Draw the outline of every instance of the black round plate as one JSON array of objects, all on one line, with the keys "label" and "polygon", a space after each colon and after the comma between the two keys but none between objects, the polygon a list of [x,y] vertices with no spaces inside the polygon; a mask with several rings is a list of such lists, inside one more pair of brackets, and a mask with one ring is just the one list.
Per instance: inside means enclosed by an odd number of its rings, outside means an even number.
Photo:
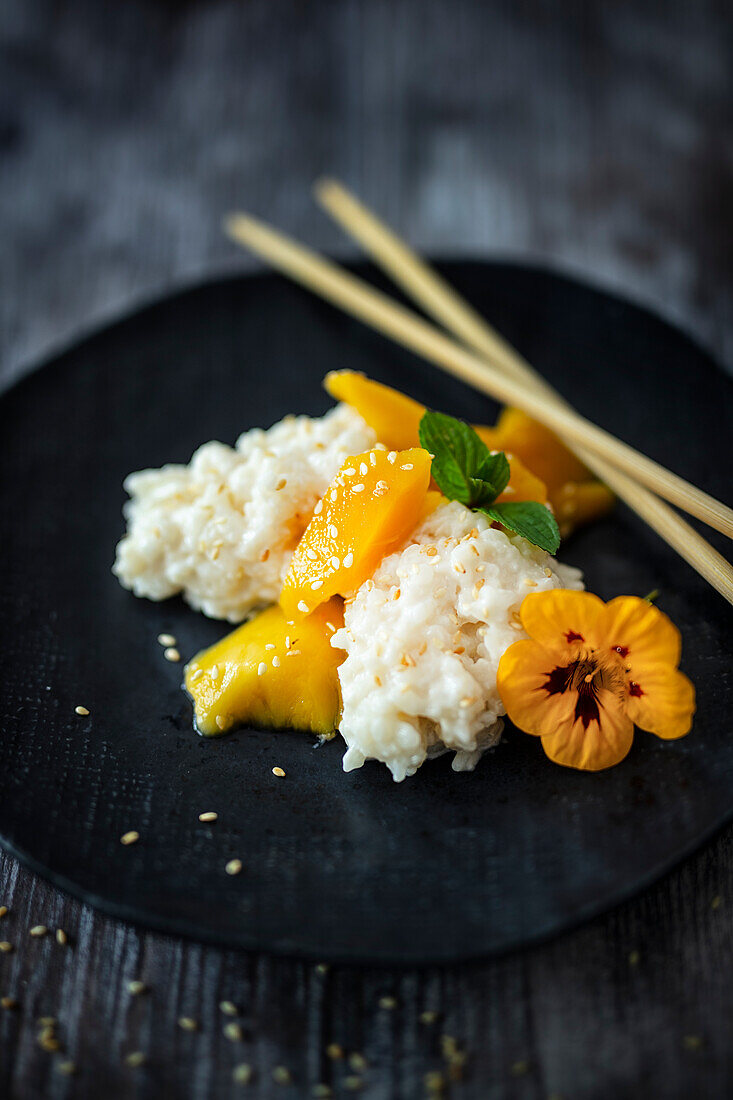
[{"label": "black round plate", "polygon": [[[502,951],[557,932],[641,889],[729,819],[733,805],[731,609],[625,508],[568,541],[560,556],[586,570],[588,587],[605,597],[660,589],[659,604],[683,630],[684,668],[697,684],[699,709],[691,736],[668,744],[640,732],[624,764],[602,774],[581,774],[551,765],[537,740],[511,730],[473,774],[453,774],[448,758],[427,763],[416,776],[397,786],[381,764],[344,775],[340,738],[318,749],[307,734],[246,730],[211,741],[192,730],[190,705],[180,688],[181,666],[165,662],[156,635],[173,632],[186,658],[228,629],[191,611],[178,599],[160,605],[132,598],[109,573],[121,531],[122,478],[133,469],[186,460],[201,442],[214,438],[231,442],[245,428],[269,425],[290,411],[321,414],[330,403],[319,385],[327,370],[349,366],[400,387],[430,405],[475,421],[493,421],[495,406],[278,278],[261,276],[211,283],[168,298],[91,337],[9,391],[0,402],[1,471],[0,616],[3,662],[0,834],[6,846],[55,883],[119,917],[229,945],[350,961],[408,962],[450,960]],[[689,339],[647,312],[554,273],[505,264],[449,263],[444,273],[588,416],[719,497],[728,494],[733,430],[731,383]],[[124,848],[118,838],[132,828],[141,833],[138,844]],[[223,871],[235,855],[245,866],[236,879]],[[218,810],[215,826],[199,824],[199,812]],[[74,715],[77,703],[90,708],[89,718]]]}]

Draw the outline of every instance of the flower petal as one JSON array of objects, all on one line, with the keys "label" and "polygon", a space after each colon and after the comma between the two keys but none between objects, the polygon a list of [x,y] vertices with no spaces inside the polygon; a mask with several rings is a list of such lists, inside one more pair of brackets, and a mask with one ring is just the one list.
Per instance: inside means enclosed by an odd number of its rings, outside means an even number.
[{"label": "flower petal", "polygon": [[568,650],[577,641],[593,648],[602,648],[605,644],[603,631],[600,625],[605,608],[603,601],[592,593],[561,589],[554,589],[545,592],[528,594],[523,601],[520,610],[522,625],[531,638],[550,650]]},{"label": "flower petal", "polygon": [[633,739],[633,723],[624,708],[624,702],[611,692],[602,689],[598,695],[599,721],[591,721],[586,727],[581,719],[565,724],[552,733],[542,738],[542,746],[549,758],[559,764],[581,770],[598,771],[619,763],[629,752]]},{"label": "flower petal", "polygon": [[501,657],[497,674],[497,687],[508,716],[515,726],[528,733],[541,736],[546,735],[556,730],[559,724],[571,722],[573,716],[578,693],[570,690],[554,692],[547,689],[548,681],[555,668],[553,658],[542,646],[531,640],[521,640],[511,645]]},{"label": "flower petal", "polygon": [[681,651],[681,638],[679,630],[663,612],[645,600],[632,596],[621,596],[612,600],[606,605],[602,619],[602,627],[608,648],[616,649],[627,667],[632,669],[632,679],[638,679],[647,663],[666,663],[675,668],[679,662]]},{"label": "flower petal", "polygon": [[683,736],[689,732],[695,710],[695,690],[693,684],[684,674],[664,663],[648,664],[641,679],[632,685],[632,691],[627,704],[627,712],[636,725],[664,739],[675,739]]}]

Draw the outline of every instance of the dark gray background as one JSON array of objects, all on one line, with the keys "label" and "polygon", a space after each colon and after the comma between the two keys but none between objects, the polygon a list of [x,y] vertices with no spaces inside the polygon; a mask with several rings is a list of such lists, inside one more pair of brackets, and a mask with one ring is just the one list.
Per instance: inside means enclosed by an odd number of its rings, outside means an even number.
[{"label": "dark gray background", "polygon": [[[310,201],[309,184],[322,172],[340,176],[422,250],[460,255],[498,254],[550,262],[647,303],[698,336],[725,365],[733,358],[731,22],[725,2],[575,4],[418,0],[200,2],[3,0],[0,29],[0,380],[6,382],[83,331],[177,285],[248,266],[219,233],[221,214],[240,205],[323,248],[351,251]],[[5,856],[0,856],[0,902],[11,908],[0,929],[17,951],[0,957],[0,993],[18,997],[20,1011],[0,1011],[0,1093],[17,1097],[301,1096],[318,1080],[339,1081],[322,1052],[332,1038],[369,1059],[362,1095],[375,1099],[423,1096],[422,1075],[440,1064],[438,1034],[456,1035],[469,1051],[464,1084],[452,1085],[453,1097],[582,1098],[640,1096],[727,1096],[733,1074],[733,833],[729,829],[713,845],[639,900],[550,945],[490,964],[400,974],[339,969],[322,976],[309,966],[185,944],[118,925],[57,894]],[[67,1081],[35,1043],[37,1016],[58,1015],[60,1037],[80,1072]],[[215,1002],[229,996],[245,1009],[244,1043],[224,1040]],[[37,922],[69,929],[71,948],[28,938],[27,929]],[[259,1076],[249,1091],[231,1085],[231,1066],[251,1061]],[[269,1074],[275,1064],[288,1064],[297,1084],[276,1091]],[[150,982],[151,994],[132,1003],[123,984],[134,976]],[[135,1048],[149,1052],[149,1067],[130,1071],[122,1056]],[[185,1035],[174,1024],[181,1012],[201,1018],[200,1034]],[[422,1028],[416,1017],[426,1006],[443,1012],[437,1029]],[[396,1011],[377,1008],[384,992],[398,996]]]}]

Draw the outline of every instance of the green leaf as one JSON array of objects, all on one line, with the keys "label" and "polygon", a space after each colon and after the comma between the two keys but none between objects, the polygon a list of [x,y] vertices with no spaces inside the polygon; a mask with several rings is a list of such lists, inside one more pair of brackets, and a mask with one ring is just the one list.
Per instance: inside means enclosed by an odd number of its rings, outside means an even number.
[{"label": "green leaf", "polygon": [[500,495],[506,487],[510,478],[510,465],[504,452],[491,453],[483,442],[477,437],[486,450],[486,456],[482,462],[477,476],[482,480],[488,482],[496,488],[496,496]]},{"label": "green leaf", "polygon": [[463,422],[444,414],[427,410],[420,421],[419,434],[421,445],[433,455],[432,476],[445,496],[475,510],[480,510],[509,530],[521,535],[535,545],[554,554],[560,545],[559,529],[551,512],[538,502],[494,503],[510,480],[510,465],[504,452],[492,453],[472,428]]},{"label": "green leaf", "polygon": [[[496,460],[499,456],[492,456],[484,443],[470,426],[448,415],[427,410],[420,421],[419,434],[421,445],[433,455],[432,475],[443,493],[450,499],[455,499],[469,507],[490,504],[502,490],[506,482],[498,488],[504,473],[502,462]],[[508,481],[508,464],[502,454],[507,470]],[[496,483],[491,475],[497,478]]]},{"label": "green leaf", "polygon": [[552,554],[556,553],[560,544],[560,534],[556,520],[548,508],[536,502],[517,502],[496,504],[482,509],[490,518],[509,530],[522,536],[535,545]]}]

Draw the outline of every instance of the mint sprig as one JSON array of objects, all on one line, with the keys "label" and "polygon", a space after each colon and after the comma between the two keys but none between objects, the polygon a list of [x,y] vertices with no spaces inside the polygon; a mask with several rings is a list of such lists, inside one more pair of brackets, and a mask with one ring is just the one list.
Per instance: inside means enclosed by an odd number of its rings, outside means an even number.
[{"label": "mint sprig", "polygon": [[491,453],[486,445],[469,425],[445,414],[427,410],[420,421],[419,436],[421,445],[433,455],[432,476],[445,496],[475,510],[484,512],[489,518],[553,555],[560,546],[560,534],[554,515],[540,502],[494,502],[507,486],[510,475],[510,466],[504,452]]}]

